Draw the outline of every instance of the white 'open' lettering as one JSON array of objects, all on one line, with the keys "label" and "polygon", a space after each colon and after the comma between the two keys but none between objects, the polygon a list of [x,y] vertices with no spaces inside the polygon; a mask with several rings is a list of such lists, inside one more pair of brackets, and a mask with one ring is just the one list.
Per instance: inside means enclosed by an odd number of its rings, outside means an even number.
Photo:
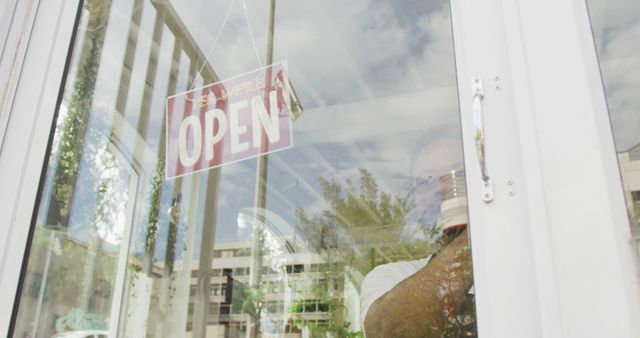
[{"label": "white 'open' lettering", "polygon": [[[198,116],[193,115],[184,119],[184,120],[181,124],[179,132],[179,159],[182,165],[186,167],[194,165],[200,158],[202,145],[202,135],[201,124]],[[187,143],[188,132],[190,128],[191,130],[193,149],[192,154],[188,154]]]}]

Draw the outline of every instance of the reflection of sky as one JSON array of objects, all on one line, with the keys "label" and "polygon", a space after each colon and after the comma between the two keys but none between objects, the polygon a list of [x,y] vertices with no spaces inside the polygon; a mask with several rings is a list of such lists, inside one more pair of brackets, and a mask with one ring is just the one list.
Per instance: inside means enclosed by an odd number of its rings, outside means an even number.
[{"label": "reflection of sky", "polygon": [[[333,1],[278,1],[276,7],[275,60],[288,60],[289,76],[305,110],[301,118],[294,123],[294,148],[270,156],[267,207],[295,227],[294,209],[299,205],[310,214],[322,210],[324,203],[319,183],[319,177],[334,179],[344,184],[349,180],[358,182],[359,168],[367,168],[378,181],[381,191],[398,194],[407,194],[412,186],[411,165],[416,143],[436,127],[451,132],[441,137],[458,138],[457,128],[443,128],[458,124],[457,98],[448,1],[393,1],[369,0],[355,2]],[[204,1],[191,0],[175,6],[217,73],[223,79],[260,67],[254,49],[263,54],[266,44],[267,7],[265,2],[246,0],[248,23],[240,0],[231,8],[226,26],[221,30],[220,26],[232,0]],[[222,168],[216,241],[246,240],[246,233],[237,229],[237,216],[240,209],[253,206],[255,182],[255,159]]]},{"label": "reflection of sky", "polygon": [[[437,126],[449,134],[438,137],[457,137],[457,128],[449,128],[454,124],[457,112],[455,87],[433,92],[420,92],[421,99],[430,99],[450,103],[437,108],[442,112],[421,109],[417,102],[407,99],[405,105],[397,105],[397,114],[389,114],[382,105],[364,103],[352,104],[345,108],[336,107],[306,111],[294,126],[294,139],[297,144],[294,148],[271,155],[269,159],[269,192],[267,198],[267,207],[295,227],[294,209],[302,206],[310,215],[321,211],[324,204],[318,178],[334,179],[346,186],[348,179],[357,183],[360,167],[369,170],[376,179],[381,191],[402,195],[412,190],[413,177],[412,158],[419,142],[429,143],[428,133],[433,131],[427,126]],[[246,240],[246,238],[237,238],[233,227],[236,211],[243,207],[250,207],[253,202],[255,176],[253,166],[247,163],[224,167],[221,188],[218,240]],[[351,120],[359,125],[343,123]],[[363,116],[362,111],[367,111],[369,116]]]},{"label": "reflection of sky", "polygon": [[[453,83],[453,57],[450,26],[448,16],[448,1],[400,1],[391,6],[389,1],[373,0],[350,2],[334,1],[279,1],[276,6],[275,60],[288,60],[293,83],[306,109],[339,103],[356,101]],[[232,9],[226,26],[221,30],[220,24],[232,1],[191,1],[193,7],[177,6],[188,26],[218,74],[223,78],[246,72],[259,66],[254,51],[254,42],[262,60],[266,46],[266,2],[246,0],[248,17],[255,37],[253,42],[242,6],[242,0],[238,0]],[[211,47],[220,31],[220,36],[215,46]]]},{"label": "reflection of sky", "polygon": [[617,151],[624,151],[640,142],[640,2],[633,0],[587,0],[593,30],[612,123]]}]

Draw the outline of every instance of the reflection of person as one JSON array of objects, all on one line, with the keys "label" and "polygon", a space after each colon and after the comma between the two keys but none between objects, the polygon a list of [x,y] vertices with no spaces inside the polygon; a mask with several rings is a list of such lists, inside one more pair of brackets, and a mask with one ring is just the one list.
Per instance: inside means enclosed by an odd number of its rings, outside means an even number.
[{"label": "reflection of person", "polygon": [[[472,271],[469,241],[465,214],[463,223],[453,224],[449,223],[442,227],[443,245],[440,251],[424,259],[413,261],[403,261],[381,265],[369,272],[362,283],[361,298],[365,333],[368,338],[385,337],[461,337],[475,331],[475,319],[473,297],[469,292],[472,286]],[[438,214],[441,202],[441,190],[437,183],[441,176],[461,169],[461,158],[460,145],[450,141],[439,141],[428,144],[416,154],[414,173],[420,184],[416,190],[416,199],[420,208],[427,214]]]}]

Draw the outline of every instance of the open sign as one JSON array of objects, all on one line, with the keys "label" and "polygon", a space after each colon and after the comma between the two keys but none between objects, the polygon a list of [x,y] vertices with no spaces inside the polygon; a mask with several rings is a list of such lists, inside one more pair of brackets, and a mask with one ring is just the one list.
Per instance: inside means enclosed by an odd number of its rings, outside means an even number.
[{"label": "open sign", "polygon": [[169,97],[167,101],[166,160],[166,178],[169,179],[213,168],[292,147],[291,90],[286,74],[286,63],[278,63],[242,75]]}]

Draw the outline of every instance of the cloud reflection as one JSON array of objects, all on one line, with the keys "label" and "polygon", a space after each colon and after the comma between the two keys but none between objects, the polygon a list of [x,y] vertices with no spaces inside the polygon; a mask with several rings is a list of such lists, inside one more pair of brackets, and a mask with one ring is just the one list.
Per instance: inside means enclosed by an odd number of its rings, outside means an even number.
[{"label": "cloud reflection", "polygon": [[636,1],[622,0],[602,1],[598,0],[587,1],[599,58],[617,150],[624,151],[640,143],[640,94],[640,40],[640,3]]},{"label": "cloud reflection", "polygon": [[[419,140],[425,139],[425,134],[439,126],[449,134],[443,137],[458,139],[459,122],[452,36],[448,1],[405,1],[392,3],[380,0],[352,1],[278,1],[276,9],[275,60],[288,60],[289,76],[306,112],[294,125],[294,149],[272,155],[270,161],[268,208],[294,226],[293,210],[298,206],[318,210],[322,210],[323,200],[318,183],[319,177],[331,177],[343,182],[358,178],[358,168],[368,168],[377,179],[382,190],[392,193],[407,193],[411,188],[412,152]],[[246,0],[249,25],[240,0],[235,4],[225,27],[219,27],[224,15],[231,4],[230,0],[207,2],[191,0],[187,4],[175,4],[205,54],[210,51],[209,61],[222,79],[257,68],[255,48],[263,54],[266,44],[267,7],[262,1]],[[221,210],[216,240],[245,240],[236,225],[237,211],[253,204],[254,162],[248,161],[223,168]],[[219,33],[220,37],[212,50],[213,40]]]}]

